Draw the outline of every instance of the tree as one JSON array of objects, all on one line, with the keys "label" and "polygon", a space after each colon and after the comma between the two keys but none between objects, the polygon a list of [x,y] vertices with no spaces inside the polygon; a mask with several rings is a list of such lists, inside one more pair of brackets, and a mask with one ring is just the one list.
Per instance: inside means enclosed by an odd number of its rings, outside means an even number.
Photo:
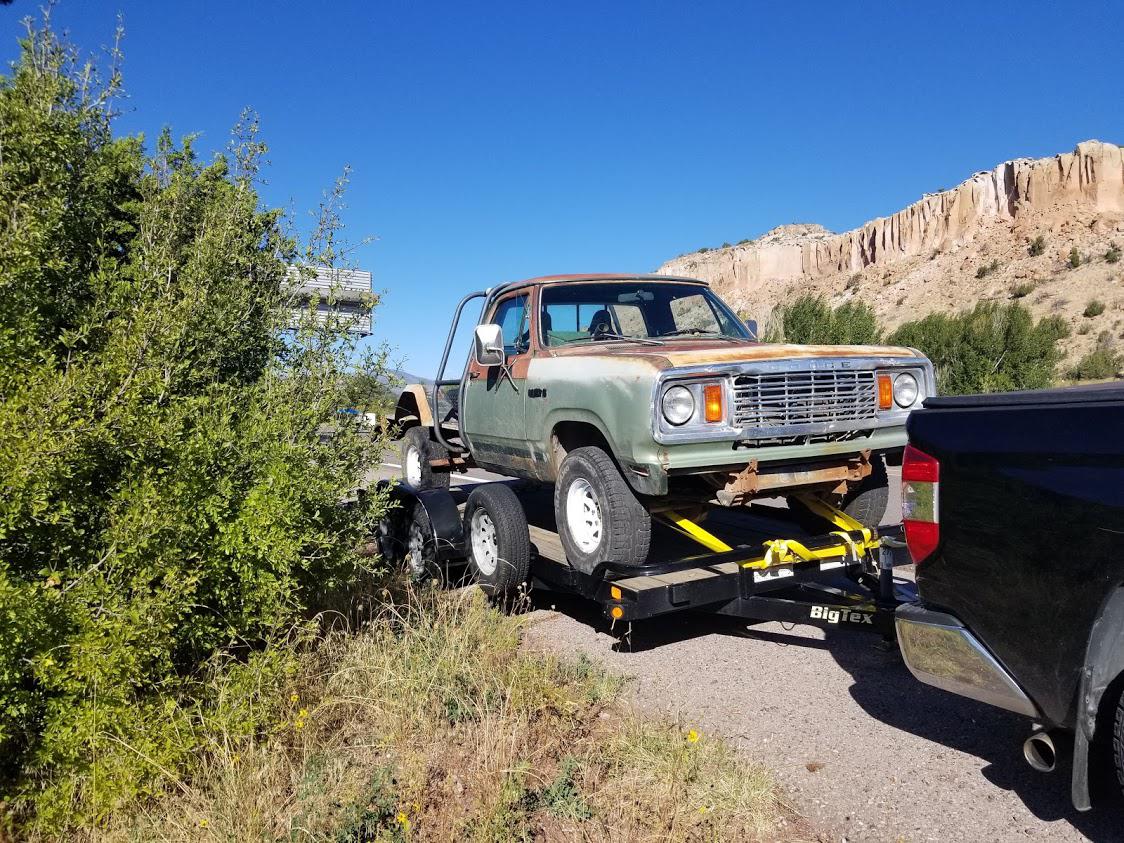
[{"label": "tree", "polygon": [[[313,240],[303,248],[286,233],[281,213],[261,208],[255,187],[264,150],[252,118],[239,123],[229,152],[203,165],[191,146],[163,133],[149,157],[138,138],[114,138],[112,102],[120,87],[114,68],[104,82],[48,29],[30,29],[11,77],[0,78],[0,665],[0,802],[49,829],[102,818],[115,802],[152,786],[159,769],[174,770],[195,750],[196,718],[206,709],[205,674],[220,664],[261,673],[263,643],[284,634],[333,589],[355,582],[364,572],[355,550],[382,506],[376,496],[345,512],[340,503],[367,465],[369,441],[346,424],[327,442],[317,434],[344,400],[353,349],[340,323],[305,318],[291,331],[289,265],[312,265],[339,255],[338,191],[325,201]],[[242,711],[231,724],[235,731],[253,729],[254,715]]]},{"label": "tree", "polygon": [[1054,381],[1056,366],[1062,356],[1056,343],[1069,334],[1068,328],[1059,317],[1046,317],[1035,323],[1028,309],[1015,302],[1005,305],[995,302],[981,302],[972,310],[954,314],[932,314],[920,320],[903,324],[887,339],[890,343],[918,348],[934,362],[940,391],[946,394],[962,394],[1048,387]]},{"label": "tree", "polygon": [[823,297],[804,293],[789,305],[778,307],[770,319],[771,330],[763,335],[765,341],[807,344],[869,344],[879,341],[880,331],[876,316],[872,307],[856,299],[848,301],[834,309]]}]

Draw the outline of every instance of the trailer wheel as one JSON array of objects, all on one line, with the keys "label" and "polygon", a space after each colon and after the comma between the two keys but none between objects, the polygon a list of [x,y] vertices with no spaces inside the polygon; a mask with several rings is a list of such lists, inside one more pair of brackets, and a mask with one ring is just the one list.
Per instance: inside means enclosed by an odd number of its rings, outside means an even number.
[{"label": "trailer wheel", "polygon": [[522,505],[512,490],[503,483],[479,484],[470,492],[464,511],[464,536],[469,565],[479,585],[491,597],[501,597],[518,589],[528,578],[530,562],[530,547],[528,523]]},{"label": "trailer wheel", "polygon": [[403,561],[412,582],[420,583],[441,577],[432,525],[427,511],[420,501],[415,503],[407,529]]},{"label": "trailer wheel", "polygon": [[447,459],[448,455],[446,448],[431,439],[427,428],[415,425],[407,430],[402,442],[401,471],[403,480],[415,489],[422,490],[438,488],[447,489],[450,484],[450,472],[435,472],[430,465],[430,459]]},{"label": "trailer wheel", "polygon": [[650,546],[651,516],[629,487],[609,455],[598,447],[588,446],[578,448],[568,453],[561,465],[554,495],[554,505],[557,528],[568,560],[579,571],[589,574],[600,564],[606,562],[627,565],[640,565],[646,560]]},{"label": "trailer wheel", "polygon": [[868,527],[878,527],[882,522],[886,513],[888,502],[888,480],[884,458],[876,457],[872,465],[872,472],[856,486],[844,495],[840,508],[848,515]]}]

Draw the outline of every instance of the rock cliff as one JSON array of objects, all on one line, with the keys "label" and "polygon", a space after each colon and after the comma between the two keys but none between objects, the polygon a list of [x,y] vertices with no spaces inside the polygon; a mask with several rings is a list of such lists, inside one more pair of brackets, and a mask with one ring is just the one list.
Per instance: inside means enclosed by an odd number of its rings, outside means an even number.
[{"label": "rock cliff", "polygon": [[[977,173],[953,189],[927,194],[901,211],[840,234],[809,224],[779,226],[757,239],[732,246],[680,256],[659,267],[661,272],[703,278],[741,309],[763,319],[772,305],[806,289],[842,300],[854,294],[873,304],[883,320],[891,326],[933,310],[969,306],[980,298],[1026,297],[1033,311],[1048,312],[1084,311],[1084,296],[1109,296],[1108,317],[1085,331],[1080,316],[1069,315],[1079,338],[1107,330],[1119,339],[1124,303],[1121,264],[1100,259],[1115,243],[1124,248],[1124,148],[1094,140],[1079,143],[1074,151],[1043,159],[1016,159]],[[1029,255],[1028,244],[1041,235],[1046,247],[1037,255]],[[1069,252],[1076,247],[1084,262],[1078,267],[1069,266]],[[1014,293],[1029,286],[1041,291],[1036,295]],[[1088,343],[1077,339],[1071,344],[1075,351]]]}]

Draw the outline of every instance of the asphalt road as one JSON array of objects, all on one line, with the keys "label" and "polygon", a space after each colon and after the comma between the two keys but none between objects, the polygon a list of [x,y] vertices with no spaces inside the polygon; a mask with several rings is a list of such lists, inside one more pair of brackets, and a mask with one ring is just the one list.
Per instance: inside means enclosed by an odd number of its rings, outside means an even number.
[{"label": "asphalt road", "polygon": [[[1030,728],[1024,718],[917,683],[896,653],[882,650],[873,636],[774,623],[754,624],[702,616],[670,617],[634,631],[631,650],[621,650],[596,611],[579,599],[540,596],[527,644],[563,654],[584,653],[631,678],[637,704],[644,711],[668,715],[702,732],[721,735],[775,772],[795,808],[835,840],[922,841],[1124,840],[1124,818],[1104,812],[1077,813],[1069,803],[1069,768],[1047,775],[1035,773],[1022,760],[1021,745]],[[460,484],[502,478],[473,470]],[[892,496],[898,493],[898,476],[891,474]],[[396,470],[384,465],[379,474],[392,475]],[[889,510],[892,515],[900,504],[895,496]]]}]

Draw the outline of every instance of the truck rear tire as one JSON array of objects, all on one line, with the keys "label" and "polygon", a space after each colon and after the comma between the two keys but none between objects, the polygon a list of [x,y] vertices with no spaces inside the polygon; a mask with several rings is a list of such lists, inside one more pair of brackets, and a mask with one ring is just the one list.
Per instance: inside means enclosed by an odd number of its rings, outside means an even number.
[{"label": "truck rear tire", "polygon": [[586,574],[592,573],[597,566],[605,562],[633,566],[643,564],[647,559],[651,535],[651,516],[632,491],[607,453],[593,445],[571,450],[562,461],[554,494],[554,506],[557,529],[568,560],[573,567]]},{"label": "truck rear tire", "polygon": [[464,512],[464,536],[469,565],[479,585],[491,597],[502,597],[515,591],[527,581],[530,564],[530,547],[528,522],[522,505],[512,490],[501,482],[476,485],[468,496]]},{"label": "truck rear tire", "polygon": [[407,430],[402,442],[401,463],[401,476],[406,483],[419,490],[436,489],[448,489],[450,484],[450,473],[446,471],[435,472],[430,465],[430,459],[448,459],[448,452],[444,447],[431,439],[428,427],[414,426]]},{"label": "truck rear tire", "polygon": [[1112,741],[1111,749],[1113,766],[1117,785],[1115,796],[1115,805],[1120,809],[1124,809],[1124,693],[1119,695],[1113,720]]},{"label": "truck rear tire", "polygon": [[886,514],[888,502],[888,479],[884,460],[880,456],[873,460],[871,473],[852,489],[844,495],[840,508],[848,515],[868,527],[876,527],[881,524]]}]

